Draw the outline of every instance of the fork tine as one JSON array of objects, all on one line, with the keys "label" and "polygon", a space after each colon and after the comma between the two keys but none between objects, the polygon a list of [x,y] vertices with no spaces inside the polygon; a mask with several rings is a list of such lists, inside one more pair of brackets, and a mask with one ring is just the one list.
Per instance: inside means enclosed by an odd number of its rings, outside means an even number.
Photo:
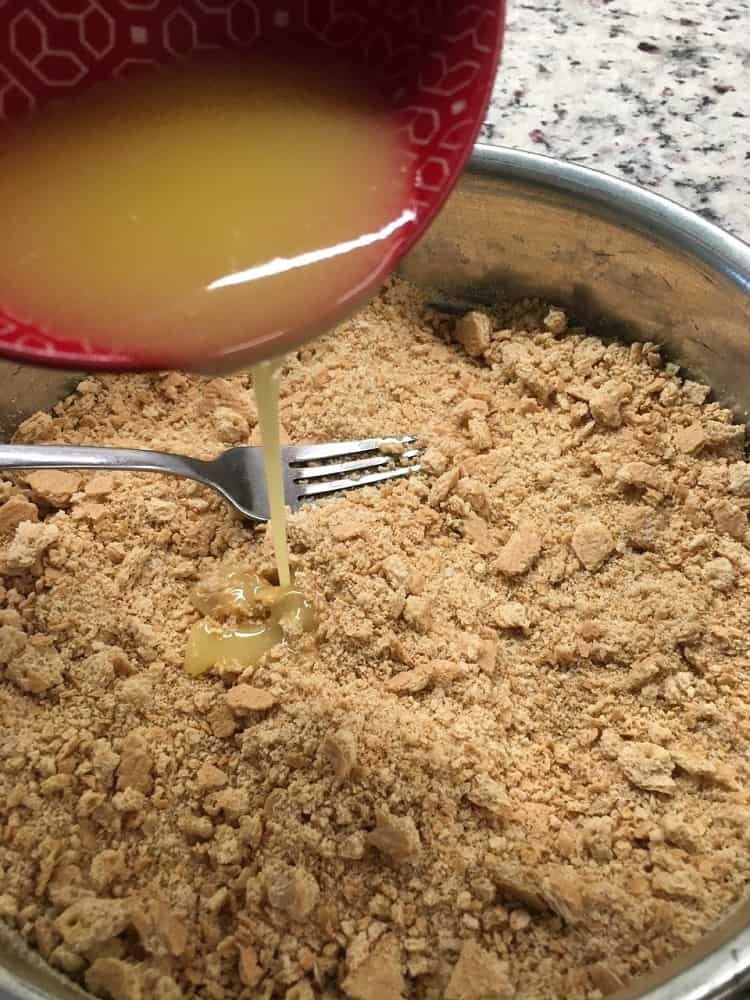
[{"label": "fork tine", "polygon": [[414,449],[397,456],[382,454],[341,463],[316,466],[310,466],[292,467],[295,482],[311,479],[316,479],[329,476],[346,474],[361,469],[375,468],[393,463],[395,458],[410,460],[417,457],[419,450]]},{"label": "fork tine", "polygon": [[410,444],[416,439],[412,436],[387,437],[309,445],[287,447],[283,449],[284,456],[288,464],[294,465],[311,461],[342,457],[379,450],[385,443],[395,443]]},{"label": "fork tine", "polygon": [[347,478],[319,483],[301,484],[295,487],[295,492],[298,498],[317,496],[381,482],[391,479],[403,477],[419,471],[421,466],[417,464],[362,476],[355,479]]}]

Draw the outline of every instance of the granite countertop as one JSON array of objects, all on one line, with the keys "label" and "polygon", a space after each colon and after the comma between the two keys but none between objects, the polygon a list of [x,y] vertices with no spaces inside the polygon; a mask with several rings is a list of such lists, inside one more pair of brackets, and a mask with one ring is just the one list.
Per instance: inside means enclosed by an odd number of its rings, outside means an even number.
[{"label": "granite countertop", "polygon": [[482,136],[484,141],[548,154],[602,170],[644,186],[673,199],[750,242],[750,0],[578,0],[509,0],[508,24],[502,63]]}]

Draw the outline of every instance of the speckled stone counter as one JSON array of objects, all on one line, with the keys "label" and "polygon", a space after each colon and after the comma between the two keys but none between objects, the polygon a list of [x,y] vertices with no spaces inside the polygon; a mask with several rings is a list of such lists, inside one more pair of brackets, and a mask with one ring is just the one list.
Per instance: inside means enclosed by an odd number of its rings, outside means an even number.
[{"label": "speckled stone counter", "polygon": [[602,170],[650,188],[685,205],[750,242],[750,0],[509,0],[508,26],[502,64],[482,136],[485,141],[553,155]]}]

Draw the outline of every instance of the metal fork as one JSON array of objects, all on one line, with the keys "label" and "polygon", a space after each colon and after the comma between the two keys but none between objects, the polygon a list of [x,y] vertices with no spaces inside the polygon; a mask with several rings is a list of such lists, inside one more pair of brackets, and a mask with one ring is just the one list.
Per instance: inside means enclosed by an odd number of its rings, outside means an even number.
[{"label": "metal fork", "polygon": [[[158,472],[192,479],[217,491],[244,517],[257,522],[268,521],[269,513],[261,447],[234,447],[209,461],[157,451],[117,448],[50,445],[0,445],[0,470],[43,469],[75,469]],[[398,460],[409,462],[418,456],[419,449],[408,450],[399,455],[388,454],[381,449],[389,444],[405,445],[415,442],[413,437],[405,436],[286,447],[282,449],[285,502],[295,512],[303,500],[410,475],[421,468],[418,464],[397,464]],[[352,477],[348,474],[371,470],[379,470]]]}]

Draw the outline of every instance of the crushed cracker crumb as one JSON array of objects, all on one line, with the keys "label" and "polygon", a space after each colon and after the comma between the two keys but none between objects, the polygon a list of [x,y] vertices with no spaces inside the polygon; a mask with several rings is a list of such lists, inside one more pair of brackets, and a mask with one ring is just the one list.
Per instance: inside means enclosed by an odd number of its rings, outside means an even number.
[{"label": "crushed cracker crumb", "polygon": [[[245,525],[215,496],[193,483],[147,475],[17,474],[0,480],[0,921],[61,973],[108,1000],[252,999],[475,1000],[518,996],[591,1000],[615,991],[691,945],[739,901],[750,879],[748,774],[750,569],[747,523],[750,474],[740,429],[702,387],[663,363],[654,344],[606,344],[574,326],[562,310],[529,300],[454,320],[430,309],[413,289],[394,281],[365,311],[286,361],[280,390],[284,432],[298,443],[410,433],[424,449],[419,475],[305,506],[289,520],[294,577],[316,604],[316,632],[292,637],[250,669],[229,661],[197,680],[181,670],[187,636],[198,615],[189,598],[196,583],[231,567],[266,573],[271,553],[267,531]],[[229,445],[257,441],[257,413],[247,376],[213,379],[163,373],[88,378],[67,401],[22,423],[15,440],[159,448],[208,458]]]}]

